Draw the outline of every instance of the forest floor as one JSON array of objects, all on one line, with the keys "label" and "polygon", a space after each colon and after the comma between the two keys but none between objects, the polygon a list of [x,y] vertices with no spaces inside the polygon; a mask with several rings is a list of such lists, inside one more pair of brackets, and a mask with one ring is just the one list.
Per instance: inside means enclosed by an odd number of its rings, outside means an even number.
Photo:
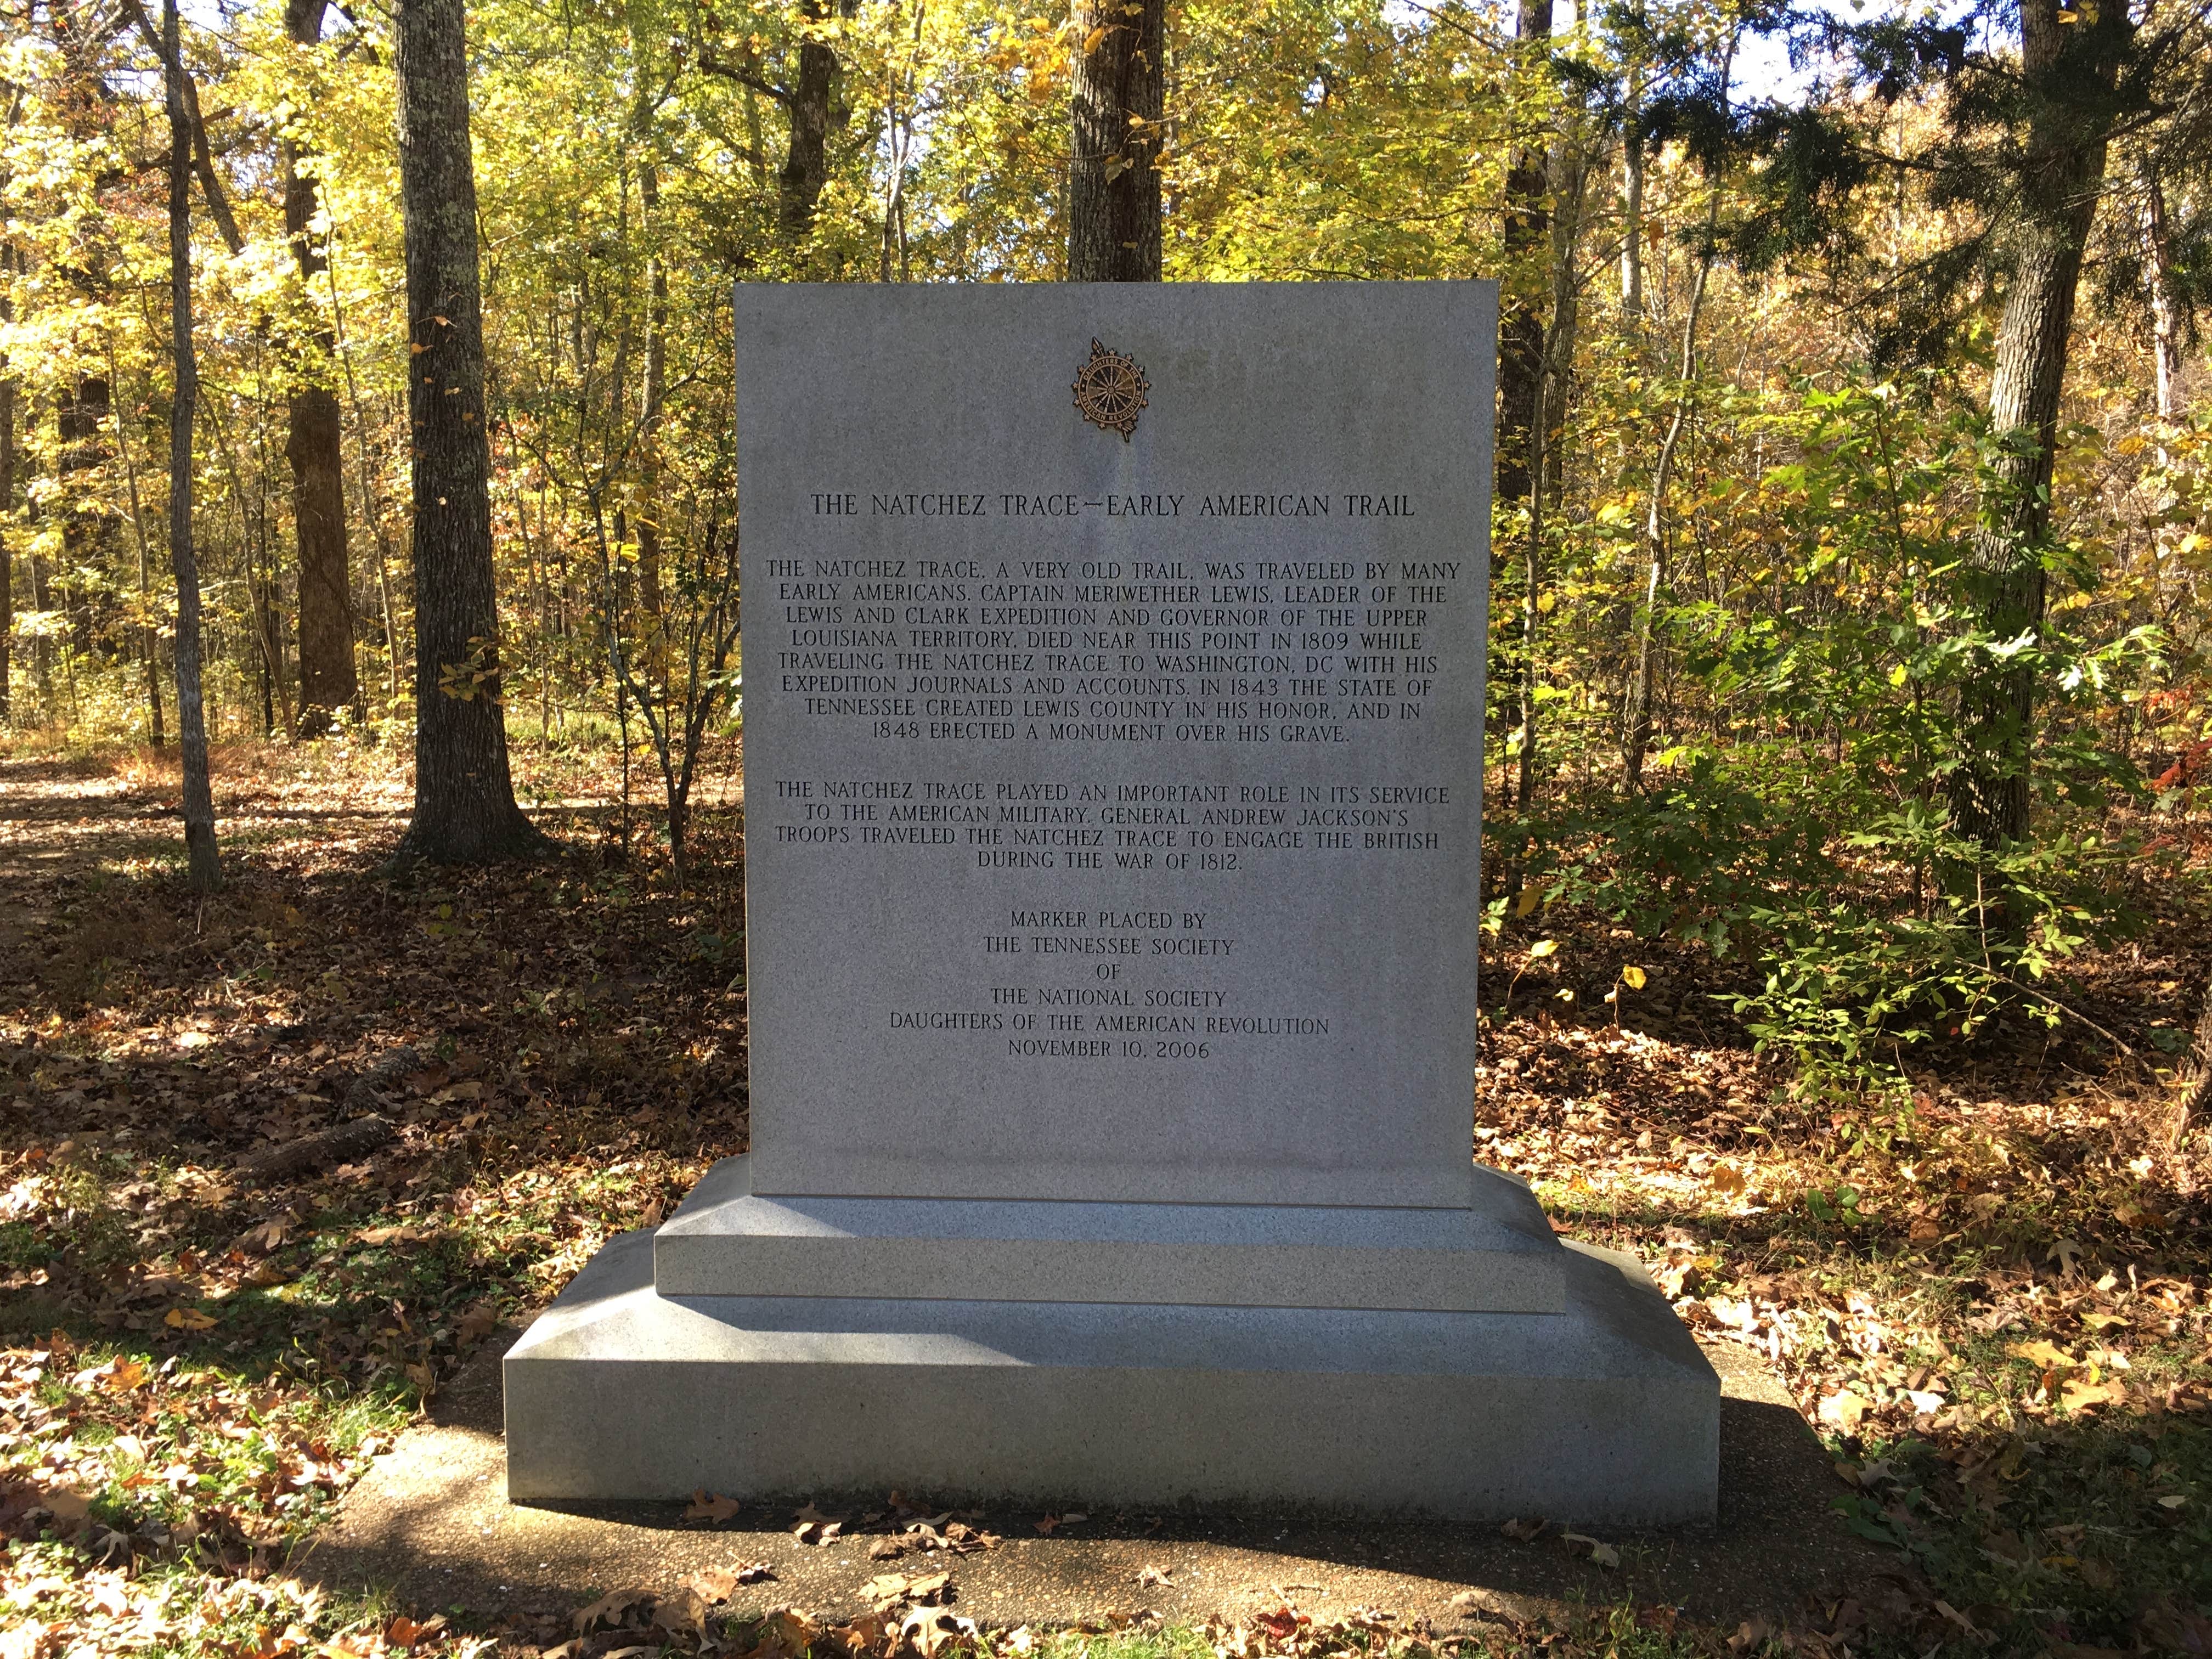
[{"label": "forest floor", "polygon": [[[48,755],[0,749],[0,1659],[131,1652],[253,1659],[564,1650],[563,1657],[713,1648],[769,1659],[909,1644],[932,1652],[959,1631],[923,1569],[886,1570],[885,1617],[831,1626],[729,1574],[580,1607],[562,1629],[494,1624],[299,1583],[283,1565],[440,1389],[559,1290],[607,1237],[658,1220],[714,1160],[745,1143],[741,815],[727,804],[701,815],[692,890],[677,893],[641,818],[625,848],[602,774],[524,749],[517,787],[566,849],[542,862],[486,872],[380,872],[410,805],[405,775],[378,750],[246,749],[216,757],[227,888],[203,902],[183,891],[173,771],[143,753]],[[1563,1232],[1639,1253],[1694,1328],[1771,1368],[1828,1449],[1843,1522],[1893,1564],[1836,1599],[1766,1620],[1698,1620],[1623,1598],[1557,1620],[1451,1631],[1382,1609],[1343,1617],[1261,1607],[1225,1622],[983,1634],[994,1652],[1170,1659],[1441,1649],[1629,1655],[1709,1652],[2212,1653],[2212,1214],[2203,1138],[2170,1152],[2155,1058],[2188,1026],[2212,956],[2212,927],[2176,901],[2136,942],[2077,963],[2067,999],[2136,1054],[2071,1028],[1929,1057],[1909,1105],[1798,1101],[1724,1012],[1744,969],[1638,944],[1598,920],[1553,917],[1485,945],[1479,1154],[1531,1180]],[[283,1149],[359,1115],[366,1100],[393,1121],[392,1138],[285,1171]],[[1604,1559],[1613,1546],[1528,1525],[1523,1545]],[[1614,1022],[1603,994],[1631,964],[1645,975]]]}]

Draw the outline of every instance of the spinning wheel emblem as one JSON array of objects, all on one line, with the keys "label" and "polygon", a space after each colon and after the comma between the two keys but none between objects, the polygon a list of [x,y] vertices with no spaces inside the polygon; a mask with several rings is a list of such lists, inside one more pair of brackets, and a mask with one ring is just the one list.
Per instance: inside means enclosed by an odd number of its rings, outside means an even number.
[{"label": "spinning wheel emblem", "polygon": [[1079,369],[1073,387],[1075,406],[1087,421],[1106,430],[1119,432],[1127,443],[1146,404],[1150,384],[1132,356],[1110,350],[1094,337],[1090,356]]}]

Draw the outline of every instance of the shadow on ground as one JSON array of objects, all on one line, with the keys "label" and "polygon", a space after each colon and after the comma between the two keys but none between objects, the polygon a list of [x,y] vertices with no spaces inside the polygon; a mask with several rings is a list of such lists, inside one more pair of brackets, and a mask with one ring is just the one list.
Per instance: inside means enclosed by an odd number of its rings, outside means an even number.
[{"label": "shadow on ground", "polygon": [[[1059,1626],[1149,1609],[1170,1620],[1198,1621],[1291,1603],[1326,1620],[1364,1606],[1429,1619],[1440,1632],[1485,1614],[1522,1620],[1555,1616],[1574,1605],[1662,1604],[1726,1627],[1760,1613],[1787,1616],[1904,1570],[1900,1558],[1850,1533],[1831,1506],[1844,1490],[1815,1439],[1765,1368],[1738,1347],[1708,1351],[1723,1377],[1721,1511],[1717,1525],[1645,1534],[1601,1533],[1620,1553],[1619,1568],[1601,1567],[1568,1550],[1557,1534],[1518,1542],[1490,1524],[1371,1522],[1294,1516],[1099,1515],[1042,1536],[1035,1514],[988,1511],[981,1524],[1004,1541],[979,1553],[872,1559],[866,1534],[808,1547],[792,1531],[796,1498],[772,1503],[752,1495],[726,1525],[687,1521],[675,1503],[511,1506],[504,1498],[498,1342],[456,1378],[433,1410],[348,1496],[338,1518],[290,1563],[293,1575],[332,1590],[386,1589],[416,1612],[456,1611],[470,1621],[552,1624],[605,1591],[626,1588],[666,1595],[702,1568],[765,1562],[775,1577],[738,1593],[844,1622],[867,1611],[861,1586],[881,1572],[951,1572],[960,1613],[988,1626]],[[862,1507],[817,1496],[828,1513]]]}]

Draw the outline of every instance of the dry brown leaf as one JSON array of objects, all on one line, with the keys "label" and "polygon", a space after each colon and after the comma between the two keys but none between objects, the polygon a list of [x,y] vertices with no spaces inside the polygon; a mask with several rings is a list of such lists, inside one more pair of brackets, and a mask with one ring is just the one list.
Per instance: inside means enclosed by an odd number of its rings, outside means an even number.
[{"label": "dry brown leaf", "polygon": [[1172,1568],[1147,1565],[1137,1573],[1137,1582],[1139,1587],[1173,1587]]},{"label": "dry brown leaf", "polygon": [[2069,1378],[2062,1382],[2060,1392],[2061,1402],[2068,1412],[2084,1412],[2105,1406],[2124,1404],[2128,1397],[2125,1383],[2116,1378],[2101,1381]]},{"label": "dry brown leaf", "polygon": [[697,1589],[688,1584],[679,1588],[675,1595],[659,1599],[655,1605],[652,1621],[656,1628],[672,1633],[688,1632],[704,1638],[709,1600]]},{"label": "dry brown leaf", "polygon": [[947,1573],[908,1577],[893,1574],[878,1576],[864,1585],[862,1592],[880,1612],[902,1605],[939,1606],[947,1604],[957,1598],[957,1588]]},{"label": "dry brown leaf", "polygon": [[802,1546],[823,1547],[836,1540],[842,1533],[842,1522],[802,1522],[794,1531],[794,1537]]},{"label": "dry brown leaf", "polygon": [[617,1589],[578,1612],[574,1618],[574,1628],[580,1634],[588,1632],[599,1625],[620,1626],[631,1609],[653,1599],[649,1592],[637,1589]]},{"label": "dry brown leaf", "polygon": [[900,1644],[911,1646],[925,1659],[931,1659],[951,1643],[975,1640],[978,1632],[974,1622],[939,1607],[916,1607],[908,1613],[899,1624],[897,1634]]},{"label": "dry brown leaf", "polygon": [[705,1520],[718,1523],[728,1522],[738,1514],[742,1506],[737,1500],[718,1494],[711,1494],[703,1489],[695,1491],[693,1501],[684,1512],[685,1520]]},{"label": "dry brown leaf", "polygon": [[787,1607],[771,1609],[752,1631],[754,1645],[746,1650],[743,1659],[800,1659],[824,1633],[823,1625]]},{"label": "dry brown leaf", "polygon": [[498,1324],[499,1316],[496,1307],[489,1302],[479,1302],[465,1311],[456,1324],[454,1336],[457,1346],[469,1346],[489,1335]]},{"label": "dry brown leaf", "polygon": [[437,1615],[424,1622],[418,1622],[404,1614],[395,1614],[387,1623],[383,1631],[384,1641],[392,1646],[410,1648],[427,1639],[434,1639],[443,1630],[447,1622],[444,1615]]}]

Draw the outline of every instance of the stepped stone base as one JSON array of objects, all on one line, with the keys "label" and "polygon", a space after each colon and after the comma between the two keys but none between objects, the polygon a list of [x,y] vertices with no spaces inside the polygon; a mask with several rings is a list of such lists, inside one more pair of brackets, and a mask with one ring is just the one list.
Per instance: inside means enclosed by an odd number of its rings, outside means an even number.
[{"label": "stepped stone base", "polygon": [[1717,1498],[1719,1379],[1633,1259],[1553,1241],[1525,1188],[1483,1170],[1466,1211],[754,1197],[741,1159],[728,1161],[664,1228],[611,1241],[504,1359],[509,1498],[519,1501],[682,1498],[702,1487],[729,1493],[921,1490],[940,1498],[1165,1506],[1276,1505],[1476,1517],[1533,1514],[1626,1525],[1711,1520]]}]

